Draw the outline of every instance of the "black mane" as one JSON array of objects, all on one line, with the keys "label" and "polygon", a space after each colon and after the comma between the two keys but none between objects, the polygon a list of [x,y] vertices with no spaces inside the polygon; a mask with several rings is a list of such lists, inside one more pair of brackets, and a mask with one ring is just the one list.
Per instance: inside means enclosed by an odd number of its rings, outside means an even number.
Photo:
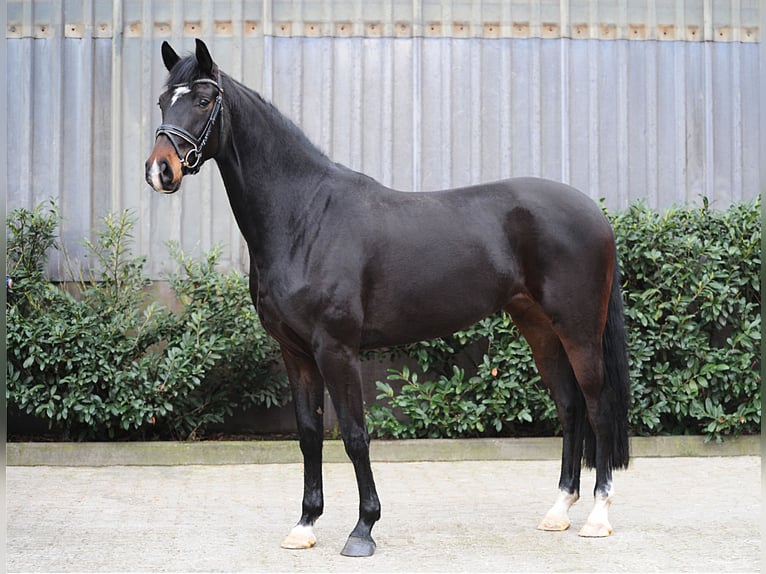
[{"label": "black mane", "polygon": [[[264,121],[274,128],[269,133],[273,140],[261,151],[292,156],[294,162],[296,157],[301,155],[306,158],[311,158],[320,163],[332,163],[325,153],[308,138],[301,128],[279,110],[275,105],[264,98],[261,94],[222,72],[220,72],[221,82],[225,86],[224,99],[224,108],[228,107],[230,112],[240,118],[246,118],[250,121],[254,121],[253,110],[258,109]],[[304,163],[297,159],[298,164]],[[267,142],[260,141],[261,145]]]}]

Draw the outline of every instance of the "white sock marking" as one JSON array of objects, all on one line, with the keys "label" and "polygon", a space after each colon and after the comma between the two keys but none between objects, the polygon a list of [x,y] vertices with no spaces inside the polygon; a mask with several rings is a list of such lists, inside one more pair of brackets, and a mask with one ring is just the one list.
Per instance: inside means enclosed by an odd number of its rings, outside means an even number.
[{"label": "white sock marking", "polygon": [[571,507],[579,498],[579,494],[570,493],[564,490],[560,490],[559,494],[551,510],[554,514],[566,516]]},{"label": "white sock marking", "polygon": [[586,523],[580,531],[580,536],[591,537],[604,537],[609,536],[613,531],[608,519],[608,512],[613,496],[613,489],[611,483],[607,485],[607,494],[605,495],[600,493],[595,496],[594,506],[587,519]]},{"label": "white sock marking", "polygon": [[595,496],[594,507],[588,518],[588,522],[592,521],[598,523],[608,524],[608,510],[614,495],[614,490],[612,485],[610,482],[607,486],[607,493],[605,497],[602,493]]},{"label": "white sock marking", "polygon": [[568,512],[571,507],[578,499],[579,495],[575,493],[569,493],[564,490],[560,490],[557,498],[554,504],[546,514],[538,526],[538,529],[547,530],[564,530],[569,528],[570,523]]},{"label": "white sock marking", "polygon": [[312,526],[300,525],[296,525],[281,544],[282,548],[295,549],[304,549],[313,547],[316,543],[316,538]]}]

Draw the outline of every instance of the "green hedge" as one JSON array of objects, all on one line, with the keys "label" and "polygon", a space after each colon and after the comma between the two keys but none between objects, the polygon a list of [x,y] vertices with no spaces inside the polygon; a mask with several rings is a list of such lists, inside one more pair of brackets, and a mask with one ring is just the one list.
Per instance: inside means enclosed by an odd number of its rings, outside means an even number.
[{"label": "green hedge", "polygon": [[[69,271],[79,288],[74,293],[46,280],[43,270],[49,250],[57,247],[56,230],[59,221],[55,205],[14,211],[8,219],[8,268],[15,281],[7,305],[8,412],[25,412],[48,420],[51,428],[65,438],[86,439],[127,438],[192,438],[204,434],[211,423],[220,423],[238,407],[283,405],[289,398],[276,344],[263,332],[250,302],[246,277],[234,271],[223,275],[216,270],[217,250],[196,261],[170,246],[181,273],[169,278],[178,299],[177,312],[148,299],[143,259],[130,253],[132,221],[127,214],[107,217],[95,243],[88,243],[93,271]],[[615,227],[622,269],[632,386],[631,429],[635,435],[704,434],[712,438],[760,432],[760,202],[714,211],[707,205],[658,213],[640,203],[610,217]],[[552,435],[559,432],[555,409],[537,374],[529,349],[506,314],[500,313],[452,336],[369,355],[396,364],[387,382],[378,382],[379,400],[368,408],[368,424],[373,434],[383,437],[450,437]]]},{"label": "green hedge", "polygon": [[[633,435],[703,434],[710,438],[760,432],[761,411],[760,390],[760,200],[723,211],[713,211],[705,201],[698,209],[672,209],[660,214],[639,203],[612,217],[622,269],[632,389],[630,424]],[[369,407],[368,422],[374,434],[383,437],[438,437],[548,435],[559,431],[554,404],[541,384],[528,347],[506,313],[500,313],[448,338],[429,341],[389,352],[389,358],[415,367],[392,369],[388,382],[378,382],[378,403]],[[482,359],[461,368],[455,365],[468,348],[479,348]]]},{"label": "green hedge", "polygon": [[46,280],[43,270],[50,249],[58,247],[55,234],[59,219],[55,205],[13,211],[8,221],[8,271],[14,282],[7,301],[7,402],[10,413],[23,412],[47,420],[51,429],[64,439],[191,438],[204,434],[209,425],[222,422],[237,407],[280,405],[288,400],[286,377],[280,368],[278,348],[260,327],[249,298],[247,277],[235,272],[221,274],[215,269],[217,250],[198,263],[170,246],[181,272],[169,278],[180,304],[178,313],[148,299],[144,259],[130,255],[132,221],[128,214],[107,217],[95,243],[86,242],[93,270],[69,269],[77,289],[65,289]]}]

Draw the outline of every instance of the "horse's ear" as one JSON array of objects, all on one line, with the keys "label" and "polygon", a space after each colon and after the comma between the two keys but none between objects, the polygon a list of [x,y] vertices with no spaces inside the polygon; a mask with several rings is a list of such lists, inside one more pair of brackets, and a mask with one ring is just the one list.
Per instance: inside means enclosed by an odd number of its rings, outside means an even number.
[{"label": "horse's ear", "polygon": [[202,40],[196,38],[196,57],[201,71],[208,75],[213,75],[213,71],[214,63],[206,45]]},{"label": "horse's ear", "polygon": [[167,41],[163,41],[162,45],[161,50],[163,61],[168,71],[171,71],[180,59],[179,55],[176,53]]}]

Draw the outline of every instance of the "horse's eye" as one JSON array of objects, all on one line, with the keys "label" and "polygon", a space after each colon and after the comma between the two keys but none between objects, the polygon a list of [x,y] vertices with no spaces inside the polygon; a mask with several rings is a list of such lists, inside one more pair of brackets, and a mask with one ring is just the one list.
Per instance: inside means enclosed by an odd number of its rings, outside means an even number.
[{"label": "horse's eye", "polygon": [[210,101],[208,98],[201,98],[198,105],[203,108],[205,108],[209,105]]}]

